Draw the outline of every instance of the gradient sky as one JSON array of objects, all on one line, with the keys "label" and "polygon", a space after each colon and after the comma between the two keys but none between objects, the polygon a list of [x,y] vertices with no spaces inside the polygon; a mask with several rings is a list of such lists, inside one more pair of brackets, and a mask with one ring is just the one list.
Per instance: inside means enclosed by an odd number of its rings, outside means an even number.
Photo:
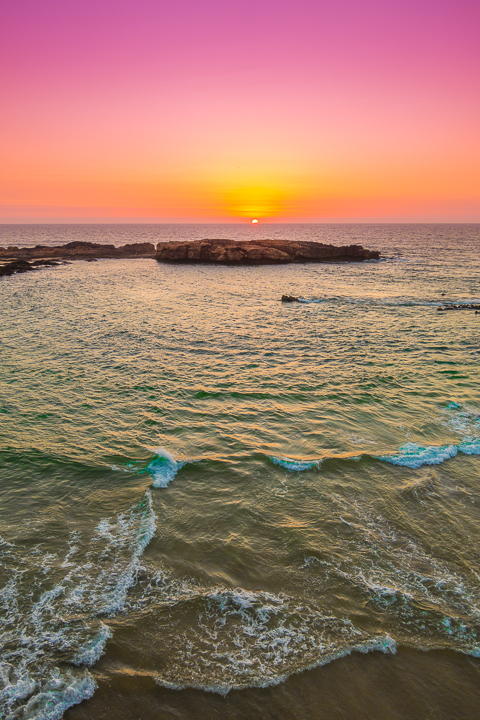
[{"label": "gradient sky", "polygon": [[3,0],[0,11],[0,222],[45,221],[248,221],[257,216],[262,221],[480,221],[480,4],[479,0],[171,0]]}]

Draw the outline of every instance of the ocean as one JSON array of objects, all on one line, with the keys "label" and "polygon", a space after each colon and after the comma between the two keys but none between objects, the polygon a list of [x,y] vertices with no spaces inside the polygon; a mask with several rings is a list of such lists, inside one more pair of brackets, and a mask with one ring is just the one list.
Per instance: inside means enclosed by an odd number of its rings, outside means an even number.
[{"label": "ocean", "polygon": [[[480,718],[480,315],[473,310],[437,311],[444,303],[480,303],[480,225],[262,225],[0,225],[0,245],[60,244],[74,240],[115,243],[223,237],[304,239],[381,250],[383,259],[375,262],[246,267],[164,265],[150,259],[82,261],[1,279],[0,394],[0,718],[24,720],[118,719],[353,720]],[[299,295],[303,302],[282,304],[281,294]]]}]

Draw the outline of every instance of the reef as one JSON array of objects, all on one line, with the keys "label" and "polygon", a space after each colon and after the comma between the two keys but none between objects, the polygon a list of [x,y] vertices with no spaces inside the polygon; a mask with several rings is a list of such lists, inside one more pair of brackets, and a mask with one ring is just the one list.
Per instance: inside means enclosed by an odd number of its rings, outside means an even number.
[{"label": "reef", "polygon": [[193,241],[174,241],[158,243],[155,256],[158,262],[173,263],[211,263],[227,265],[256,265],[319,262],[361,262],[367,260],[377,260],[381,257],[378,251],[368,250],[359,245],[335,246],[312,241],[262,240],[237,241],[226,239],[206,239]]}]

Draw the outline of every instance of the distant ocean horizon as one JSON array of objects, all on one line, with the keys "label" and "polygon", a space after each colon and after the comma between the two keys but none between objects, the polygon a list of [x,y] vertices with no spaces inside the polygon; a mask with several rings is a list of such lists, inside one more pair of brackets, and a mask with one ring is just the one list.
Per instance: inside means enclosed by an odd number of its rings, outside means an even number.
[{"label": "distant ocean horizon", "polygon": [[[0,279],[2,318],[0,330],[0,648],[0,716],[10,720],[190,718],[357,720],[479,718],[480,677],[480,314],[461,307],[480,303],[480,223],[264,223],[252,224],[60,223],[0,224],[0,246],[57,245],[77,240],[116,244],[223,237],[246,239],[265,237],[360,245],[382,253],[380,261],[255,267],[161,265],[153,259],[81,261]],[[300,303],[281,303],[282,293],[300,297]],[[438,312],[448,303],[461,309]]]}]

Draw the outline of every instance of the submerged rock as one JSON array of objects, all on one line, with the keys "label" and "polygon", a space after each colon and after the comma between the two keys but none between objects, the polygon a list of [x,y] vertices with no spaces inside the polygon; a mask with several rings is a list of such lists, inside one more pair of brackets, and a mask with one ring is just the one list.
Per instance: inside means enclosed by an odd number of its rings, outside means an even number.
[{"label": "submerged rock", "polygon": [[205,239],[193,241],[177,241],[161,242],[157,244],[156,255],[157,261],[171,263],[210,263],[230,265],[252,265],[318,262],[359,262],[367,260],[376,260],[380,258],[380,252],[364,249],[361,245],[335,246],[311,241],[265,240],[238,241],[227,239]]}]

